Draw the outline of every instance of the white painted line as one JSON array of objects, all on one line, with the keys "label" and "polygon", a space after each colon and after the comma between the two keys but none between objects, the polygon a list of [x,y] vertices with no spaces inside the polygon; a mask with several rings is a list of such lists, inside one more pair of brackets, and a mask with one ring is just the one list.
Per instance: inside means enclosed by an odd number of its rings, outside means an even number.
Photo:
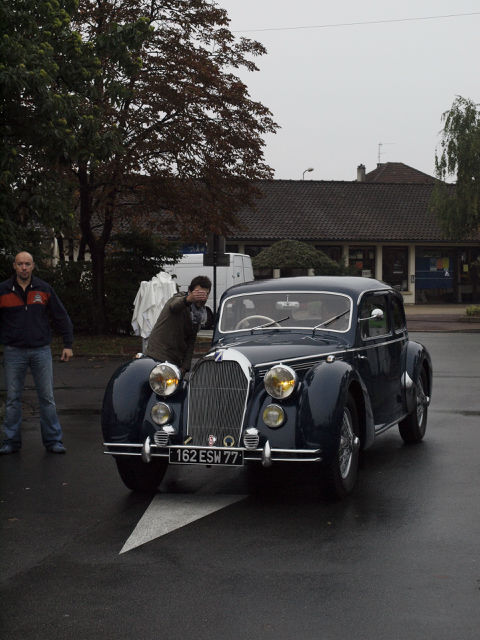
[{"label": "white painted line", "polygon": [[121,554],[182,527],[208,515],[246,498],[246,495],[231,495],[175,494],[157,494],[152,501],[130,536],[120,551]]}]

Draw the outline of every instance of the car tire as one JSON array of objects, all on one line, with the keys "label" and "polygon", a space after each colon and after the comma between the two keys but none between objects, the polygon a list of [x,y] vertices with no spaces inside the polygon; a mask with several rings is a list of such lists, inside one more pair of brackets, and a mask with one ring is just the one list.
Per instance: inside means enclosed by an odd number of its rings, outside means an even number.
[{"label": "car tire", "polygon": [[353,397],[349,393],[343,409],[342,422],[338,448],[333,460],[328,464],[323,463],[322,484],[322,492],[326,498],[342,499],[351,493],[355,486],[358,474],[360,446],[358,411]]},{"label": "car tire", "polygon": [[168,466],[167,460],[160,459],[154,459],[147,463],[143,462],[140,457],[117,456],[115,459],[120,477],[127,488],[135,492],[150,493],[155,493],[165,474]]},{"label": "car tire", "polygon": [[420,442],[423,438],[426,431],[428,411],[428,399],[425,392],[428,388],[427,376],[423,368],[416,382],[416,400],[414,409],[406,418],[399,423],[399,431],[401,436],[405,443],[411,444]]}]

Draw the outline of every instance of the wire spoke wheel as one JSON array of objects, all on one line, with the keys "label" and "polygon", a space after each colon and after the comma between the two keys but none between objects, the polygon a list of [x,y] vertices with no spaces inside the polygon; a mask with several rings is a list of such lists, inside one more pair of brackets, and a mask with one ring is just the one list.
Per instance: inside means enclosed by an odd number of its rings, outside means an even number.
[{"label": "wire spoke wheel", "polygon": [[399,431],[401,436],[405,443],[412,444],[420,442],[425,435],[427,423],[429,398],[426,394],[428,388],[428,384],[426,374],[423,369],[415,382],[416,388],[415,399],[416,405],[412,412],[403,420],[399,424]]},{"label": "wire spoke wheel", "polygon": [[359,424],[357,408],[353,397],[349,394],[343,408],[342,419],[340,429],[338,449],[331,462],[322,462],[322,489],[326,497],[337,499],[343,498],[352,492],[356,483],[358,471],[360,443],[359,434]]},{"label": "wire spoke wheel", "polygon": [[349,408],[345,406],[343,417],[338,454],[339,469],[342,479],[346,479],[350,471],[355,450],[355,434],[353,430],[353,426],[352,417]]}]

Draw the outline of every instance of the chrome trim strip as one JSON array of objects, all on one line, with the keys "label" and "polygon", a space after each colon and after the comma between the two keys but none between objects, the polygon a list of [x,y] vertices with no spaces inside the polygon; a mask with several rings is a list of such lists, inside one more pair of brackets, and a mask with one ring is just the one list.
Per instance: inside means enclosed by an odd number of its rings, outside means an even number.
[{"label": "chrome trim strip", "polygon": [[[323,459],[321,457],[309,458],[282,458],[272,457],[272,463],[283,462],[287,463],[290,462],[304,462],[308,463],[319,462]],[[255,458],[249,457],[244,455],[244,460],[251,462],[257,462],[261,463],[261,458]]]},{"label": "chrome trim strip", "polygon": [[[288,358],[267,362],[259,363],[254,365],[255,370],[263,367],[272,366],[280,362],[285,363],[289,363],[297,361],[305,362],[316,358],[320,362],[330,355],[339,356],[343,354],[349,354],[367,350],[375,349],[375,348],[399,342],[406,341],[406,336],[374,344],[361,346],[362,347],[354,347],[342,350],[319,354],[294,358]],[[315,360],[314,362],[311,364],[315,364]]]},{"label": "chrome trim strip", "polygon": [[399,418],[393,422],[387,424],[375,425],[375,437],[380,434],[395,426],[401,421],[407,417],[408,413],[406,413]]},{"label": "chrome trim strip", "polygon": [[203,356],[203,360],[208,360],[220,358],[223,361],[232,361],[237,363],[240,367],[244,375],[249,382],[249,384],[252,380],[252,366],[250,362],[243,353],[237,350],[234,345],[220,346],[214,349],[213,349]]},{"label": "chrome trim strip", "polygon": [[126,447],[141,448],[144,446],[140,443],[108,443],[104,442],[103,445],[104,447],[108,446],[115,447]]},{"label": "chrome trim strip", "polygon": [[106,455],[125,456],[141,456],[141,453],[134,453],[124,452],[118,451],[120,452],[114,451],[104,451],[103,453]]}]

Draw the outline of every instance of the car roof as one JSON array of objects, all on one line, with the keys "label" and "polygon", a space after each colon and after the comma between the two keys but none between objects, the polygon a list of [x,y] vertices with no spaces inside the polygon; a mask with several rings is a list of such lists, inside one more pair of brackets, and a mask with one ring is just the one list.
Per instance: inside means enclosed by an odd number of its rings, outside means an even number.
[{"label": "car roof", "polygon": [[224,295],[233,295],[257,293],[268,291],[280,291],[284,290],[295,291],[328,291],[350,295],[355,299],[357,296],[366,291],[385,290],[393,290],[388,284],[371,278],[350,276],[302,276],[300,277],[292,277],[278,278],[263,280],[256,280],[241,284],[235,285],[227,290]]}]

